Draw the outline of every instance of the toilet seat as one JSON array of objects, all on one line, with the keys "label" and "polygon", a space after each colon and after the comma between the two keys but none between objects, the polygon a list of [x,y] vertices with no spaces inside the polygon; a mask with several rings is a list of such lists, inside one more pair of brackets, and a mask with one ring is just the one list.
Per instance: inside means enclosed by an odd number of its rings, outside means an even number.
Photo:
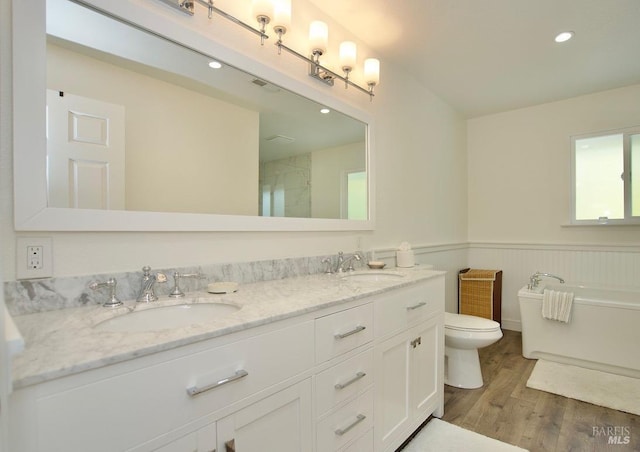
[{"label": "toilet seat", "polygon": [[473,316],[461,314],[454,314],[445,312],[445,329],[460,331],[479,332],[491,332],[500,331],[500,325],[499,323],[489,319]]}]

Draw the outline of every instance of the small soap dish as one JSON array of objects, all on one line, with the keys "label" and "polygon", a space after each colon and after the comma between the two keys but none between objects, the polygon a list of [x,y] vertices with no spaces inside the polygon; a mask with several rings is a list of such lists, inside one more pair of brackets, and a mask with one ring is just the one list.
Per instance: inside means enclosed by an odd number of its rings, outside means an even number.
[{"label": "small soap dish", "polygon": [[208,284],[207,291],[214,294],[224,294],[236,292],[238,289],[238,282],[216,282]]},{"label": "small soap dish", "polygon": [[384,262],[380,261],[369,261],[367,264],[370,269],[382,269],[384,268],[386,264]]}]

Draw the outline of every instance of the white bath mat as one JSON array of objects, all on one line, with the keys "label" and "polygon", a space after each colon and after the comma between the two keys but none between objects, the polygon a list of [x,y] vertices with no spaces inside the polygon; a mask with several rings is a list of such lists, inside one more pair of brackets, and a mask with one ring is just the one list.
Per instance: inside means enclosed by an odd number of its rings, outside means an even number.
[{"label": "white bath mat", "polygon": [[459,427],[436,418],[433,418],[401,452],[517,452],[526,452],[526,450],[482,435]]},{"label": "white bath mat", "polygon": [[584,368],[542,360],[538,360],[527,383],[527,387],[533,388],[617,410],[640,415],[640,379],[632,378]]}]

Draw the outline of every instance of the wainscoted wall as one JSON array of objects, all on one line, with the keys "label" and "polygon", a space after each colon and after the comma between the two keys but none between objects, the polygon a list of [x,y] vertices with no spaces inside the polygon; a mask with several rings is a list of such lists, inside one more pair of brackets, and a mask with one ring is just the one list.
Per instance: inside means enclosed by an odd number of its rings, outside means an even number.
[{"label": "wainscoted wall", "polygon": [[562,277],[568,282],[588,285],[607,286],[619,286],[640,291],[640,246],[560,245],[540,245],[497,243],[470,243],[468,251],[468,266],[474,268],[503,269],[502,318],[503,328],[521,331],[520,313],[517,295],[518,290],[527,283],[530,275],[536,271],[552,273]]}]

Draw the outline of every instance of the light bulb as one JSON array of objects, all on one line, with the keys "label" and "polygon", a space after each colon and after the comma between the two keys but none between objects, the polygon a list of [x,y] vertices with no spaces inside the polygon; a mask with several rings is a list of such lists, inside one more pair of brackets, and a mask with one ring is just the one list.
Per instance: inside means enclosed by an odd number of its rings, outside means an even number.
[{"label": "light bulb", "polygon": [[328,28],[327,24],[321,21],[314,21],[310,24],[309,37],[312,51],[318,53],[323,54],[326,52],[328,40]]},{"label": "light bulb", "polygon": [[368,85],[378,85],[380,78],[380,63],[378,59],[373,58],[365,59],[364,66],[364,70],[365,80]]},{"label": "light bulb", "polygon": [[262,16],[268,18],[267,23],[268,23],[270,19],[274,17],[274,6],[273,1],[269,0],[252,0],[252,12],[254,17],[258,18]]},{"label": "light bulb", "polygon": [[349,41],[345,41],[340,44],[339,53],[340,61],[342,69],[346,72],[350,72],[356,64],[356,43]]},{"label": "light bulb", "polygon": [[290,28],[291,24],[291,0],[275,0],[274,11],[274,16],[273,25],[274,29],[279,28],[284,32]]}]

